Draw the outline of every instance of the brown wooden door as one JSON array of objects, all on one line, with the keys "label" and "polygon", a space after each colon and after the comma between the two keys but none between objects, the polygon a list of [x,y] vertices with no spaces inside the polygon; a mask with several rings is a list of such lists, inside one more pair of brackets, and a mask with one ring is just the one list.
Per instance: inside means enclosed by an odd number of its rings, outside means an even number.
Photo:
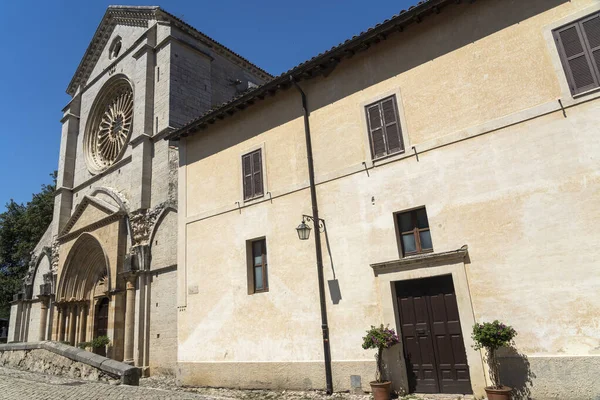
[{"label": "brown wooden door", "polygon": [[410,391],[421,393],[442,393],[463,394],[472,393],[466,355],[452,279],[450,275],[436,277],[396,282],[396,291],[401,324],[401,332],[406,360]]},{"label": "brown wooden door", "polygon": [[[108,321],[109,303],[109,299],[105,297],[100,300],[96,306],[94,318],[94,333],[93,337],[96,338],[100,336],[107,336]],[[106,356],[106,348],[97,348],[93,350],[98,355]]]}]

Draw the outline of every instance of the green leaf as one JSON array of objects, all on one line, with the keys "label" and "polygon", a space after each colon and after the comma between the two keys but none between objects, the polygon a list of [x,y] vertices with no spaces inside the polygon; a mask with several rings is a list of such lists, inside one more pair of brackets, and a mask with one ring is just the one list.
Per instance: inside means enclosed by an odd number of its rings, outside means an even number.
[{"label": "green leaf", "polygon": [[0,214],[0,318],[8,318],[10,311],[10,303],[14,295],[22,289],[23,279],[27,271],[33,250],[52,221],[57,172],[56,171],[51,175],[53,183],[43,185],[40,192],[32,195],[32,199],[26,205],[17,203],[13,199],[5,205],[5,211]]}]

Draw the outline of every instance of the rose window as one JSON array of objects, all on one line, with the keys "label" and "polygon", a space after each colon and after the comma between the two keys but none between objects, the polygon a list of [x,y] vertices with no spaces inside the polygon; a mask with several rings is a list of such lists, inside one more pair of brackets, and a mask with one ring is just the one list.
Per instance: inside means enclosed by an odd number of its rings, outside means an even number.
[{"label": "rose window", "polygon": [[133,94],[130,84],[124,79],[120,79],[100,96],[92,109],[91,118],[86,129],[85,148],[86,161],[91,173],[99,173],[106,169],[120,159],[126,148],[132,130],[133,114]]}]

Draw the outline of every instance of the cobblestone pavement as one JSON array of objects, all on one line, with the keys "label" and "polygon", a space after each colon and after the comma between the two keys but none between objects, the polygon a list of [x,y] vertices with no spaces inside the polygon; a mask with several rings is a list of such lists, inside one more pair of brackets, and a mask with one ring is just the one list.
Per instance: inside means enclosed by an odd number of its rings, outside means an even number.
[{"label": "cobblestone pavement", "polygon": [[[245,390],[221,388],[191,387],[181,387],[177,386],[174,377],[154,376],[153,377],[142,379],[139,385],[177,391],[185,391],[199,394],[207,396],[214,396],[218,398],[224,398],[244,400],[372,400],[371,394],[353,394],[346,392],[337,392],[330,396],[323,391],[313,390],[312,391],[274,390]],[[474,396],[450,395],[445,394],[441,395],[411,395],[401,396],[396,399],[400,400],[474,400]]]},{"label": "cobblestone pavement", "polygon": [[[70,378],[18,370],[4,367],[0,367],[0,400],[102,400],[106,399],[115,400],[223,400],[360,400],[373,399],[369,394],[359,395],[344,393],[336,393],[330,397],[321,391],[281,391],[259,390],[241,390],[218,388],[184,388],[176,386],[174,378],[158,377],[142,379],[139,387],[120,385],[114,385],[93,381],[86,381]],[[433,397],[409,395],[398,400],[472,400],[472,396],[456,396],[446,395]]]},{"label": "cobblestone pavement", "polygon": [[213,396],[209,396],[181,391],[175,391],[146,387],[138,387],[122,385],[112,385],[104,383],[85,381],[68,378],[29,372],[0,367],[0,399],[5,400],[98,400],[103,399],[122,400],[160,400],[164,399],[183,400],[231,400],[231,398]]}]

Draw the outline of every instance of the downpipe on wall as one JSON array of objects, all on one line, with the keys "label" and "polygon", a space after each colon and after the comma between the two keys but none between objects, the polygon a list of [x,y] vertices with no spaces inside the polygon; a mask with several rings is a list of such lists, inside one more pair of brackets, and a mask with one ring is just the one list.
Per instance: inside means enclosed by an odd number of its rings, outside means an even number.
[{"label": "downpipe on wall", "polygon": [[[326,382],[326,391],[328,395],[333,393],[330,345],[325,293],[322,252],[321,238],[317,228],[314,236],[315,240],[315,249],[317,266],[321,316]],[[320,220],[318,212],[318,207],[314,174],[314,168],[310,130],[309,118],[306,96],[304,92],[291,75],[289,80],[301,95],[304,121],[307,156],[313,221],[317,224]]]}]

